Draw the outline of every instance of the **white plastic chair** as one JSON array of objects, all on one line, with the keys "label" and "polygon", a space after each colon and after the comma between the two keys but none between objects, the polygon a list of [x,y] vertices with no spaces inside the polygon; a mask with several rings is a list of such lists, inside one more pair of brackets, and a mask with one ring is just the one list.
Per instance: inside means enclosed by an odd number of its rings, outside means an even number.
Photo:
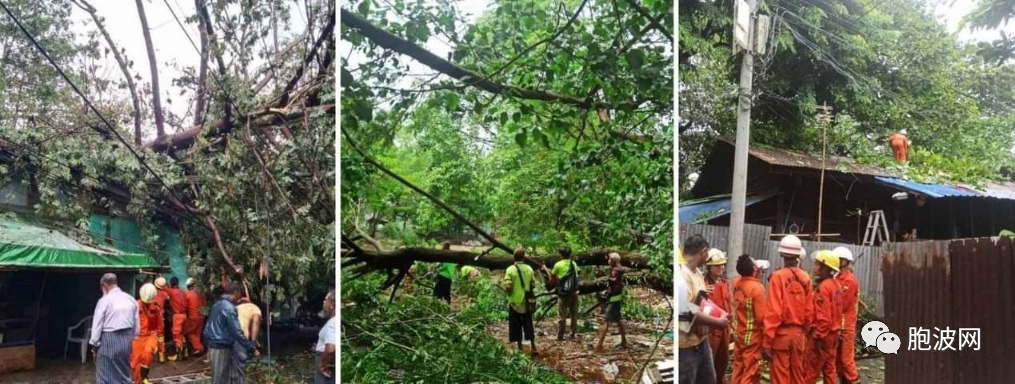
[{"label": "white plastic chair", "polygon": [[[84,318],[75,325],[67,328],[67,334],[65,344],[64,360],[67,360],[69,344],[74,343],[80,344],[81,363],[85,365],[87,358],[88,343],[91,335],[91,325],[92,315]],[[82,338],[73,337],[73,332],[81,327],[85,327]]]}]

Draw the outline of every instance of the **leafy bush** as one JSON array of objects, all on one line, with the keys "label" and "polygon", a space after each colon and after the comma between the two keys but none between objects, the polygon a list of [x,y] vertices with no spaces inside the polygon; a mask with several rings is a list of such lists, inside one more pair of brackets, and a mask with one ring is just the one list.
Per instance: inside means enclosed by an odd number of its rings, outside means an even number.
[{"label": "leafy bush", "polygon": [[[356,305],[343,309],[342,368],[343,381],[354,383],[419,383],[442,382],[465,383],[479,381],[512,382],[566,383],[566,379],[533,362],[526,355],[507,351],[500,342],[487,335],[484,309],[490,309],[494,301],[482,298],[492,287],[488,284],[476,284],[479,294],[477,302],[464,313],[459,315],[451,313],[443,302],[427,297],[404,296],[390,304]],[[347,287],[354,290],[366,287],[343,284],[343,295]],[[348,292],[352,296],[370,296]],[[500,311],[485,311],[485,313],[499,313]]]}]

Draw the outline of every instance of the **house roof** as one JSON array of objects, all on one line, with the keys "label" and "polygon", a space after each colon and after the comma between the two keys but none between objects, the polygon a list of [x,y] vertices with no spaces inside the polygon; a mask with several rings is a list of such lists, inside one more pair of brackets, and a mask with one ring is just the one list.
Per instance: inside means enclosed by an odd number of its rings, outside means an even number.
[{"label": "house roof", "polygon": [[[823,165],[820,157],[794,151],[754,145],[749,150],[749,154],[754,157],[773,165],[821,170]],[[875,166],[859,164],[850,158],[831,156],[826,159],[824,167],[825,171],[836,171],[844,173],[874,176],[900,176],[897,172]],[[730,145],[735,144],[724,142]]]},{"label": "house roof", "polygon": [[122,252],[115,250],[98,248],[80,243],[56,230],[17,219],[2,217],[0,221],[0,268],[29,269],[84,269],[119,270],[154,269],[161,268],[160,264],[149,256],[143,254]]},{"label": "house roof", "polygon": [[[724,216],[731,213],[731,197],[728,195],[721,195],[703,199],[696,200],[680,204],[678,214],[680,224],[691,224],[702,223],[712,219]],[[777,194],[768,194],[766,195],[757,195],[747,197],[745,201],[745,207],[769,199]]]},{"label": "house roof", "polygon": [[[871,176],[879,183],[904,191],[920,194],[932,198],[955,197],[977,197],[1015,200],[1015,183],[1007,182],[1000,183],[986,182],[981,188],[959,183],[921,183],[905,179],[900,172],[883,168],[876,166],[859,164],[850,158],[833,156],[826,159],[824,169],[828,171]],[[794,151],[755,145],[748,150],[751,156],[772,165],[817,170],[822,170],[822,162],[820,157]],[[720,140],[721,143],[734,148],[734,144],[724,140]]]}]

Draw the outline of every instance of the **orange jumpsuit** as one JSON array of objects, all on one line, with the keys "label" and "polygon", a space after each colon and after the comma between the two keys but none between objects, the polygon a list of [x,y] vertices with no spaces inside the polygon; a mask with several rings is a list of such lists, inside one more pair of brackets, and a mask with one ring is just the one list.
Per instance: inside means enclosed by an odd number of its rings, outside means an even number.
[{"label": "orange jumpsuit", "polygon": [[190,289],[186,292],[187,308],[187,317],[185,333],[193,352],[198,353],[205,350],[201,342],[204,318],[201,314],[200,310],[205,304],[205,299],[203,295],[195,289]]},{"label": "orange jumpsuit", "polygon": [[[166,287],[162,289],[158,289],[156,296],[153,302],[162,310],[164,311],[169,308],[169,294]],[[166,324],[165,326],[166,316],[160,316],[163,320],[163,326],[158,328],[158,350],[161,354],[165,352],[165,338]],[[171,316],[167,319],[171,320]]]},{"label": "orange jumpsuit", "polygon": [[141,373],[142,367],[151,367],[154,355],[158,346],[158,337],[163,331],[164,326],[163,309],[157,303],[145,304],[139,299],[137,305],[139,313],[139,335],[133,339],[130,361],[130,366],[132,371],[133,383],[137,384],[141,382]]},{"label": "orange jumpsuit", "polygon": [[855,276],[850,269],[843,269],[836,277],[836,278],[841,285],[843,294],[842,298],[843,316],[840,342],[837,360],[837,368],[850,383],[858,382],[859,376],[855,361],[855,347],[856,327],[859,297],[859,283]]},{"label": "orange jumpsuit", "polygon": [[807,371],[807,383],[814,383],[822,374],[825,383],[836,383],[838,379],[836,369],[838,343],[843,313],[842,308],[842,286],[835,278],[829,277],[821,281],[817,292],[814,296],[814,319],[810,328],[810,344],[808,348]]},{"label": "orange jumpsuit", "polygon": [[[729,336],[727,328],[711,328],[709,332],[708,338],[713,355],[713,361],[717,379],[716,383],[721,384],[725,384],[725,375],[729,360],[728,352]],[[724,311],[731,312],[729,284],[727,280],[723,279],[706,287],[713,289],[708,298]]]},{"label": "orange jumpsuit", "polygon": [[733,364],[733,384],[759,384],[761,378],[759,368],[762,357],[761,351],[763,336],[762,331],[764,326],[763,319],[766,312],[766,302],[764,286],[757,278],[750,276],[735,279],[732,296],[732,303],[734,310],[732,321],[733,339],[735,344]]},{"label": "orange jumpsuit", "polygon": [[770,278],[766,312],[764,320],[764,336],[762,342],[762,348],[771,352],[771,384],[803,384],[805,379],[804,364],[806,341],[806,332],[809,328],[813,310],[813,303],[811,297],[811,281],[809,275],[799,267],[785,267],[774,272]]},{"label": "orange jumpsuit", "polygon": [[178,288],[169,288],[168,291],[170,299],[170,307],[172,310],[172,329],[173,341],[178,351],[182,352],[185,345],[184,325],[187,318],[187,299],[185,293]]},{"label": "orange jumpsuit", "polygon": [[898,162],[906,162],[907,158],[908,140],[907,136],[898,133],[892,135],[889,139],[889,144],[893,149],[895,157]]}]

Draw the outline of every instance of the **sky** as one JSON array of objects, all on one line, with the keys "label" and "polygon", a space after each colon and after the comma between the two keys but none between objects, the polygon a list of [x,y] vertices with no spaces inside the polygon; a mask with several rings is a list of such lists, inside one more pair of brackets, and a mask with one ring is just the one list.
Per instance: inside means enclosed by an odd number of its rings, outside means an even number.
[{"label": "sky", "polygon": [[[180,96],[182,88],[173,86],[172,80],[182,74],[181,68],[198,66],[200,59],[200,35],[196,24],[186,24],[186,18],[196,13],[194,2],[185,0],[143,0],[158,65],[160,91],[163,109],[179,116],[186,114],[193,99],[193,91]],[[98,15],[104,18],[104,25],[119,49],[126,49],[125,60],[134,61],[133,71],[141,77],[143,83],[150,84],[151,76],[145,42],[137,9],[133,0],[90,0],[90,4],[96,8]],[[72,14],[74,32],[85,42],[88,33],[97,29],[88,13],[74,6]],[[293,6],[291,14],[291,30],[285,34],[280,27],[279,40],[304,31],[307,22],[301,6]],[[109,56],[102,61],[98,76],[119,81],[123,76],[113,56]],[[154,124],[150,118],[145,124],[146,139],[154,138]],[[176,22],[169,7],[176,13],[186,31]],[[255,57],[252,67],[258,68],[263,62]],[[108,46],[100,35],[99,39],[102,49]],[[175,133],[175,127],[166,126],[167,133]],[[187,34],[194,40],[195,48],[188,39]],[[129,101],[129,94],[125,92],[125,98]]]},{"label": "sky", "polygon": [[[472,25],[485,11],[492,0],[456,0],[455,3],[460,15]],[[448,42],[445,36],[431,36],[423,47],[439,57],[446,57],[453,48],[453,43]],[[352,45],[345,41],[340,41],[338,45],[338,52],[343,57],[348,57],[349,68],[355,68],[367,60],[366,56],[359,52],[354,51],[350,53]],[[414,60],[409,60],[409,74],[432,74],[437,72]],[[421,78],[411,76],[405,76],[397,80],[391,87],[397,88],[408,88],[412,86],[412,82]],[[385,13],[386,19],[392,22],[402,23],[406,22],[406,18],[399,15],[393,9]],[[390,8],[390,0],[377,0],[383,7]],[[459,26],[460,32],[464,30],[466,26]],[[446,79],[447,78],[443,76],[437,80]]]}]

